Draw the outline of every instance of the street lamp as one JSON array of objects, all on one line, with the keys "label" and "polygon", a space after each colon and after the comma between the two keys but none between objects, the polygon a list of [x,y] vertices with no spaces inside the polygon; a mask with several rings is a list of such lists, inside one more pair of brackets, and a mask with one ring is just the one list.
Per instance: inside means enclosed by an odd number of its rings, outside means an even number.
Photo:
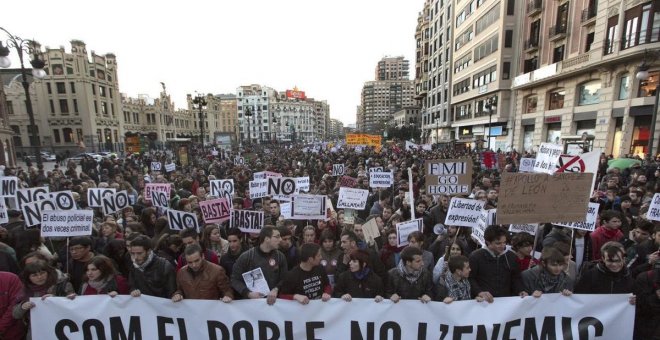
[{"label": "street lamp", "polygon": [[492,113],[497,111],[497,95],[486,100],[484,107],[488,111],[489,115],[488,132],[488,150],[490,150],[491,144],[490,146],[491,137],[492,115]]},{"label": "street lamp", "polygon": [[204,117],[203,110],[207,103],[203,95],[198,93],[196,97],[193,100],[194,107],[195,107],[199,110],[199,114],[200,136],[200,140],[202,149],[202,153],[204,153]]},{"label": "street lamp", "polygon": [[25,40],[12,34],[0,26],[0,29],[8,35],[5,48],[0,41],[0,68],[7,68],[11,66],[11,61],[8,57],[10,52],[9,48],[15,48],[19,58],[23,89],[25,93],[26,108],[29,118],[31,134],[30,145],[34,147],[34,154],[38,167],[42,166],[40,143],[38,139],[34,114],[29,91],[29,84],[27,78],[27,71],[24,65],[23,53],[29,54],[34,53],[34,59],[30,61],[32,68],[32,75],[36,78],[41,79],[45,77],[46,73],[44,70],[45,62],[38,57],[37,52],[34,48],[34,41]]},{"label": "street lamp", "polygon": [[251,109],[250,106],[246,106],[244,116],[247,117],[248,129],[248,135],[247,133],[248,139],[248,144],[252,145],[251,144],[250,124],[250,120],[253,114]]},{"label": "street lamp", "polygon": [[275,127],[278,123],[277,118],[276,118],[273,113],[273,119],[272,117],[271,123],[272,123],[270,128],[273,134],[273,138],[272,141],[276,143],[277,139],[277,130],[275,130]]},{"label": "street lamp", "polygon": [[[653,145],[654,135],[656,127],[657,114],[659,103],[659,99],[660,97],[658,93],[660,89],[658,87],[660,82],[656,82],[655,97],[655,101],[652,114],[650,130],[647,149],[647,157],[649,161],[654,160],[652,149],[653,151]],[[646,52],[643,63],[639,67],[638,71],[636,74],[636,78],[641,81],[649,80],[649,71],[650,65],[647,63],[648,59],[648,52]],[[657,59],[657,55],[652,56],[653,60]]]}]

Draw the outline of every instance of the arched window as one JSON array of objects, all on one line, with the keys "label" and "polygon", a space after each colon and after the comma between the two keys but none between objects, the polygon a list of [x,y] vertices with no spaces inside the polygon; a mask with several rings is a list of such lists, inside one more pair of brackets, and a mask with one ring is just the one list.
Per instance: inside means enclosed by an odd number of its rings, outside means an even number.
[{"label": "arched window", "polygon": [[619,79],[618,96],[617,95],[618,100],[624,100],[629,98],[630,90],[630,75],[627,73],[620,75]]},{"label": "arched window", "polygon": [[559,89],[555,89],[548,92],[548,110],[551,110],[560,109],[564,107],[564,103],[565,91],[563,88],[557,88]]},{"label": "arched window", "polygon": [[580,84],[578,87],[578,105],[585,105],[598,104],[600,101],[601,80],[593,80]]}]

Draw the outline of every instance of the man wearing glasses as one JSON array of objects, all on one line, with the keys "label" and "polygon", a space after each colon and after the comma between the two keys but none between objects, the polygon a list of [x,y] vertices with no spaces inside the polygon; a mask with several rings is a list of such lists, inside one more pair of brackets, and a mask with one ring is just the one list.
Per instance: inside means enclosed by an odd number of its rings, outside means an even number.
[{"label": "man wearing glasses", "polygon": [[92,241],[90,237],[84,236],[74,237],[70,240],[68,250],[70,255],[66,264],[63,264],[69,276],[69,280],[73,286],[75,291],[78,292],[82,283],[82,279],[86,271],[86,266],[88,262],[95,254],[91,251]]}]

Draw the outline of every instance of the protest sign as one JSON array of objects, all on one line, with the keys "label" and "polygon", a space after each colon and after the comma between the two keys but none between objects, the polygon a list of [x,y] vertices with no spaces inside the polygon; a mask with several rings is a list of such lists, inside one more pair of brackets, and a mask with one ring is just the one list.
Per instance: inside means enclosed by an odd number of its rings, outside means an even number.
[{"label": "protest sign", "polygon": [[153,190],[162,192],[166,193],[166,197],[170,197],[171,185],[170,183],[147,183],[145,184],[144,195],[144,200],[148,202],[151,202],[151,191]]},{"label": "protest sign", "polygon": [[0,199],[0,224],[8,223],[9,217],[8,219],[8,214],[7,207],[6,207],[4,199]]},{"label": "protest sign", "polygon": [[411,142],[410,141],[406,141],[405,144],[405,149],[409,151],[413,150],[417,150],[419,149],[419,145]]},{"label": "protest sign", "polygon": [[291,202],[281,202],[280,205],[280,212],[281,216],[285,219],[291,219]]},{"label": "protest sign", "polygon": [[154,206],[158,207],[167,208],[169,205],[169,197],[163,192],[152,190],[151,191],[151,201],[153,205]]},{"label": "protest sign", "polygon": [[172,172],[176,170],[176,164],[172,163],[168,163],[170,164],[166,164],[165,167],[166,172]]},{"label": "protest sign", "polygon": [[264,179],[259,179],[261,180],[257,180],[251,181],[249,183],[249,193],[250,199],[254,199],[261,198],[268,196],[268,181]]},{"label": "protest sign", "polygon": [[309,176],[305,176],[307,177],[297,177],[296,180],[296,186],[299,192],[309,192],[310,188],[310,180]]},{"label": "protest sign", "polygon": [[41,200],[23,204],[21,210],[27,227],[31,227],[37,225],[41,222],[41,217],[42,211],[49,210],[56,210],[55,204],[51,200],[46,198]]},{"label": "protest sign", "polygon": [[432,151],[432,144],[422,144],[421,147],[422,150],[427,151]]},{"label": "protest sign", "polygon": [[512,173],[504,172],[502,176],[501,188],[498,201],[497,224],[504,224],[545,223],[552,221],[582,221],[588,208],[589,196],[588,189],[592,182],[591,174],[583,173],[557,173],[550,175],[539,173]]},{"label": "protest sign", "polygon": [[18,185],[18,178],[14,176],[8,176],[6,177],[0,177],[0,196],[3,197],[11,196],[11,197],[15,196],[17,191]]},{"label": "protest sign", "polygon": [[102,210],[105,216],[114,213],[123,209],[129,206],[129,200],[128,195],[126,190],[115,193],[114,195],[107,195],[102,197]]},{"label": "protest sign", "polygon": [[199,233],[201,228],[199,223],[197,219],[197,215],[193,213],[184,212],[171,209],[167,209],[167,215],[169,223],[169,229],[174,230],[180,231],[185,229],[189,229],[193,228]]},{"label": "protest sign", "polygon": [[524,232],[534,236],[539,226],[539,224],[511,224],[509,227],[509,232],[513,233],[517,233]]},{"label": "protest sign", "polygon": [[354,224],[356,214],[354,209],[344,209],[344,223],[349,224]]},{"label": "protest sign", "polygon": [[242,274],[246,287],[252,292],[257,292],[265,296],[271,292],[262,270],[260,266],[250,271],[245,272]]},{"label": "protest sign", "polygon": [[553,174],[557,170],[557,166],[560,156],[562,152],[562,146],[557,144],[547,143],[542,143],[539,149],[536,157],[533,171],[538,173],[542,173]]},{"label": "protest sign", "polygon": [[218,180],[210,180],[210,194],[215,197],[222,198],[227,198],[230,202],[234,194],[234,183],[233,179],[222,179]]},{"label": "protest sign", "polygon": [[484,234],[486,229],[489,225],[487,219],[488,221],[488,210],[482,210],[478,222],[472,229],[472,238],[476,240],[482,247],[486,247],[485,239],[484,238]]},{"label": "protest sign", "polygon": [[161,171],[162,169],[162,163],[158,162],[151,161],[150,166],[151,171]]},{"label": "protest sign", "polygon": [[253,178],[254,180],[265,179],[269,177],[282,177],[282,174],[274,172],[268,171],[263,171],[261,172],[257,172],[253,174]]},{"label": "protest sign", "polygon": [[217,198],[217,199],[202,201],[199,202],[199,206],[205,223],[219,223],[228,220],[230,217],[230,210],[231,206],[229,201],[225,198]]},{"label": "protest sign", "polygon": [[348,176],[342,176],[340,179],[340,187],[354,188],[356,187],[358,182],[357,178],[355,178]]},{"label": "protest sign", "polygon": [[553,222],[553,224],[575,229],[579,229],[589,231],[595,231],[596,227],[600,203],[595,203],[589,202],[586,216],[585,218],[584,214],[582,219],[575,222]]},{"label": "protest sign", "polygon": [[63,237],[86,236],[92,234],[93,218],[94,210],[65,210],[67,211],[43,210],[41,218],[41,237]]},{"label": "protest sign", "polygon": [[231,224],[231,228],[237,228],[243,232],[248,233],[259,233],[264,225],[264,211],[238,210],[233,210],[232,213]]},{"label": "protest sign", "polygon": [[423,232],[423,223],[421,218],[416,219],[399,223],[398,222],[395,226],[397,237],[397,246],[400,247],[407,246],[409,242],[407,239],[409,234],[413,232],[418,231]]},{"label": "protest sign", "polygon": [[368,170],[369,176],[371,173],[378,172],[383,172],[384,170],[382,166],[377,166],[379,167],[369,167]]},{"label": "protest sign", "polygon": [[[39,297],[29,299],[36,305],[30,311],[32,339],[53,339],[55,334],[62,334],[61,339],[112,339],[114,333],[116,339],[284,339],[445,339],[541,339],[564,340],[592,339],[615,340],[632,339],[635,314],[635,306],[628,303],[629,294],[574,294],[568,297],[557,294],[543,294],[540,298],[498,297],[495,303],[477,303],[473,301],[458,301],[448,304],[433,301],[423,305],[417,299],[410,300],[402,299],[397,303],[374,303],[372,299],[353,298],[349,304],[337,298],[326,302],[314,299],[304,306],[298,302],[280,299],[274,305],[266,307],[263,299],[236,300],[229,304],[220,303],[216,300],[186,299],[173,304],[171,300],[143,294],[139,299],[126,295],[119,295],[111,299],[106,295],[79,296],[72,300],[62,297],[53,297],[43,300]],[[250,284],[247,289],[265,292],[269,289],[256,289],[257,284]],[[260,276],[255,274],[251,279],[258,280]]]},{"label": "protest sign", "polygon": [[76,209],[76,204],[73,195],[72,191],[67,190],[65,191],[52,192],[47,194],[47,199],[53,203],[57,210],[72,210]]},{"label": "protest sign", "polygon": [[31,188],[19,189],[16,192],[16,202],[19,211],[22,208],[23,204],[32,202],[47,198],[48,197],[49,189],[48,187],[35,187]]},{"label": "protest sign", "polygon": [[469,194],[471,189],[473,166],[473,160],[467,159],[441,160],[431,160],[425,162],[425,180],[427,187],[427,193],[434,195],[445,194],[451,195],[460,194]]},{"label": "protest sign", "polygon": [[594,187],[598,170],[599,162],[602,152],[601,148],[593,151],[572,156],[570,155],[561,155],[558,160],[556,172],[573,172],[592,173],[592,186],[588,189],[590,194],[594,188]]},{"label": "protest sign", "polygon": [[361,189],[345,188],[341,187],[339,191],[339,195],[336,208],[344,208],[360,210],[365,209],[366,203],[368,197],[369,191]]},{"label": "protest sign", "polygon": [[533,172],[534,170],[535,159],[533,158],[521,158],[521,159],[519,167],[519,172]]},{"label": "protest sign", "polygon": [[326,219],[326,196],[322,195],[293,195],[291,198],[291,219],[298,220]]},{"label": "protest sign", "polygon": [[485,201],[453,197],[450,202],[448,211],[444,223],[451,226],[460,226],[473,227],[477,224],[482,212]]},{"label": "protest sign", "polygon": [[87,197],[88,207],[93,207],[100,208],[102,205],[101,200],[103,196],[110,195],[114,195],[117,189],[114,188],[88,188],[87,193]]},{"label": "protest sign", "polygon": [[267,190],[268,195],[273,196],[273,199],[279,200],[284,199],[288,196],[298,193],[297,184],[298,182],[296,178],[284,177],[271,177],[267,178],[268,183]]},{"label": "protest sign", "polygon": [[394,177],[392,172],[371,172],[369,178],[369,184],[371,188],[388,188],[393,185]]},{"label": "protest sign", "polygon": [[370,243],[375,240],[375,238],[379,237],[381,236],[380,232],[376,218],[373,218],[368,221],[362,225],[363,233],[365,237],[365,240],[369,242]]},{"label": "protest sign", "polygon": [[660,221],[660,193],[656,193],[653,197],[647,213],[647,219],[655,221]]},{"label": "protest sign", "polygon": [[236,166],[240,166],[245,164],[245,160],[244,157],[235,157],[234,160],[234,165]]},{"label": "protest sign", "polygon": [[332,176],[340,176],[344,175],[345,169],[344,164],[333,164],[332,171]]}]

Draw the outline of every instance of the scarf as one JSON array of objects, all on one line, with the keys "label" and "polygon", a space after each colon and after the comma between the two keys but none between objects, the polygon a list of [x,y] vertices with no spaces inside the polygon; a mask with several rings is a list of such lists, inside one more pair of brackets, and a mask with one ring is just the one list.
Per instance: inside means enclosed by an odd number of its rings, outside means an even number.
[{"label": "scarf", "polygon": [[355,272],[352,273],[353,277],[358,280],[361,281],[365,279],[368,275],[370,272],[370,268],[365,266],[362,270]]},{"label": "scarf", "polygon": [[541,272],[537,281],[536,286],[540,288],[543,293],[559,293],[565,289],[566,285],[567,277],[566,273],[562,271],[559,275],[555,276],[551,275],[546,269],[540,268]]},{"label": "scarf", "polygon": [[445,285],[448,291],[448,296],[457,301],[464,300],[468,300],[472,297],[470,293],[471,287],[469,282],[466,278],[458,281],[455,279],[451,273],[446,273],[445,278]]},{"label": "scarf", "polygon": [[398,265],[397,263],[397,268],[401,276],[406,279],[409,283],[413,283],[418,280],[422,272],[422,270],[412,271],[408,271],[403,262],[405,261],[399,261]]},{"label": "scarf", "polygon": [[89,281],[83,283],[81,287],[80,294],[84,294],[88,287],[91,287],[96,290],[97,293],[101,293],[110,281],[111,279],[110,277],[103,280],[87,280]]},{"label": "scarf", "polygon": [[36,285],[31,282],[27,284],[27,287],[30,292],[32,292],[32,297],[41,297],[47,294],[50,287],[44,284],[45,285]]},{"label": "scarf", "polygon": [[143,264],[139,265],[133,261],[133,266],[137,269],[142,272],[144,272],[147,266],[153,261],[154,257],[154,252],[150,250],[147,258]]},{"label": "scarf", "polygon": [[[386,243],[383,247],[380,257],[381,262],[387,265],[387,261],[390,255],[400,253],[403,249],[405,247],[400,247],[392,246],[388,243]],[[395,260],[395,264],[399,262]]]}]

